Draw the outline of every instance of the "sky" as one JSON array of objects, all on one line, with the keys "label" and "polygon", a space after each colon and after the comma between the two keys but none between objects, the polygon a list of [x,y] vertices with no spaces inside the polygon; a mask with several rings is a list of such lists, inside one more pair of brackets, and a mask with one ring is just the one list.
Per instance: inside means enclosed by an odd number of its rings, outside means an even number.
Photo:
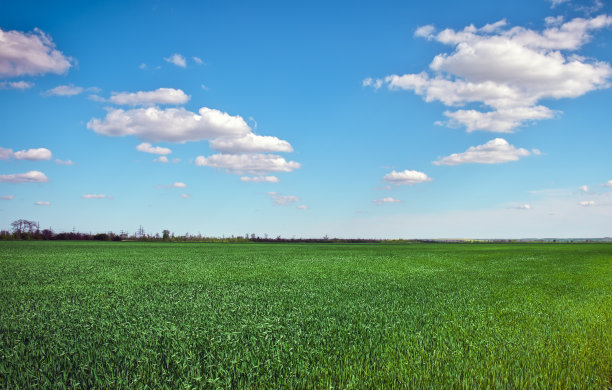
[{"label": "sky", "polygon": [[612,126],[609,117],[612,99],[612,4],[599,0],[518,0],[510,2],[432,0],[428,2],[384,1],[132,1],[6,1],[0,4],[0,229],[8,230],[15,219],[29,219],[55,231],[134,232],[141,226],[151,235],[168,229],[175,233],[225,236],[250,234],[287,237],[404,238],[475,238],[612,237]]}]

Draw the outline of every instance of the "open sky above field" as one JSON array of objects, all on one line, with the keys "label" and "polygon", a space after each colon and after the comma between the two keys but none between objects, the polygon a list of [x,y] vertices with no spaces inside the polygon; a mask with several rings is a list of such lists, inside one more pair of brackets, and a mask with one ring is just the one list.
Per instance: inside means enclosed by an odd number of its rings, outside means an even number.
[{"label": "open sky above field", "polygon": [[609,117],[612,99],[612,3],[596,0],[561,0],[384,2],[188,1],[41,2],[6,0],[0,6],[0,229],[9,229],[10,222],[23,217],[55,230],[135,232],[140,224],[151,234],[167,228],[174,232],[217,236],[249,233],[303,237],[423,238],[428,237],[612,237],[612,122]]}]

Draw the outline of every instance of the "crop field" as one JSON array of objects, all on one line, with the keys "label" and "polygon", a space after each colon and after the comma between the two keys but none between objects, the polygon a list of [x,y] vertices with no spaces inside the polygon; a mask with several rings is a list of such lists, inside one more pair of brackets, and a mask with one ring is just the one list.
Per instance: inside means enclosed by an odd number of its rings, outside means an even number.
[{"label": "crop field", "polygon": [[213,244],[62,242],[0,242],[0,388],[321,388],[501,388],[550,389],[583,388],[604,389],[612,387],[612,244]]}]

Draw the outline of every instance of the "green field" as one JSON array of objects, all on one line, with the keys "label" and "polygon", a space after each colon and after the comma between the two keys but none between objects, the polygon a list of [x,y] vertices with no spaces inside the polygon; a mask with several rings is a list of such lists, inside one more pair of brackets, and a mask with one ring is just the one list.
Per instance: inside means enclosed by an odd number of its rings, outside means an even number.
[{"label": "green field", "polygon": [[217,244],[54,242],[0,242],[0,388],[62,387],[103,388],[431,388],[609,388],[612,374],[612,244]]}]

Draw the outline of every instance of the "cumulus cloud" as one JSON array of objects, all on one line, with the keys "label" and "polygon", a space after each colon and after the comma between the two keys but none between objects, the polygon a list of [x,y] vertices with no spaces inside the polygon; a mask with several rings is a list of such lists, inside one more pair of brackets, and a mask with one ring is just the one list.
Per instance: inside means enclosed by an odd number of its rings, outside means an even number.
[{"label": "cumulus cloud", "polygon": [[219,110],[202,107],[197,114],[182,108],[173,108],[161,109],[157,107],[149,107],[126,110],[120,109],[110,109],[103,120],[95,118],[88,122],[87,127],[97,133],[109,136],[119,136],[134,135],[144,140],[152,142],[177,142],[196,141],[221,137],[235,136],[239,137],[250,133],[250,128],[241,116],[232,116]]},{"label": "cumulus cloud", "polygon": [[579,187],[579,190],[584,193],[590,192],[589,191],[589,189],[587,185],[583,185]]},{"label": "cumulus cloud", "polygon": [[592,39],[591,32],[612,25],[612,16],[600,15],[589,19],[577,18],[564,23],[559,19],[547,19],[547,27],[541,31],[518,27],[509,28],[504,20],[478,28],[470,25],[459,31],[446,29],[436,33],[434,26],[424,26],[417,29],[416,36],[434,40],[453,47],[454,51],[435,56],[430,65],[430,71],[415,74],[393,75],[377,80],[365,79],[363,84],[377,88],[378,82],[384,83],[390,90],[410,90],[419,95],[427,102],[439,101],[449,107],[462,107],[470,104],[480,106],[476,108],[448,110],[443,114],[449,119],[436,123],[453,127],[465,127],[467,131],[513,132],[517,128],[540,120],[552,118],[559,113],[537,102],[546,99],[575,98],[594,90],[608,88],[612,69],[608,63],[578,56],[575,52]]},{"label": "cumulus cloud", "polygon": [[397,203],[402,202],[401,200],[391,197],[383,197],[385,198],[373,200],[373,202],[379,205],[387,203]]},{"label": "cumulus cloud", "polygon": [[269,172],[289,172],[301,167],[299,163],[292,161],[287,161],[281,156],[270,154],[216,154],[209,157],[200,156],[196,157],[195,164],[199,166],[211,166],[209,167],[224,169],[230,172],[239,174],[248,173],[256,175],[260,175]]},{"label": "cumulus cloud", "polygon": [[54,161],[58,164],[63,165],[75,165],[75,163],[71,160],[65,160],[57,159]]},{"label": "cumulus cloud", "polygon": [[425,174],[425,173],[414,170],[406,170],[399,172],[394,170],[383,177],[383,181],[389,182],[389,183],[397,185],[411,185],[426,182],[434,180]]},{"label": "cumulus cloud", "polygon": [[10,200],[14,199],[14,195],[3,195],[5,196],[0,196],[0,200]]},{"label": "cumulus cloud", "polygon": [[34,86],[34,82],[18,81],[10,82],[2,81],[4,82],[0,82],[0,89],[18,89],[23,91],[23,90],[32,88]]},{"label": "cumulus cloud", "polygon": [[138,105],[148,106],[158,104],[163,104],[178,105],[183,104],[189,101],[190,96],[184,93],[181,89],[167,88],[159,88],[156,90],[151,91],[125,92],[112,92],[109,101],[114,104],[123,105],[140,106]]},{"label": "cumulus cloud", "polygon": [[362,86],[365,87],[372,87],[375,89],[379,89],[383,84],[383,80],[379,79],[374,79],[370,77],[366,78],[362,81]]},{"label": "cumulus cloud", "polygon": [[211,148],[220,152],[233,154],[242,153],[257,153],[280,152],[292,152],[293,149],[289,142],[272,136],[261,136],[253,133],[249,133],[239,138],[233,137],[219,138],[211,140],[210,143]]},{"label": "cumulus cloud", "polygon": [[52,155],[51,150],[44,148],[37,148],[35,149],[31,149],[18,151],[13,153],[13,157],[18,160],[27,160],[32,161],[47,160],[51,159]]},{"label": "cumulus cloud", "polygon": [[242,176],[239,180],[246,182],[255,182],[259,183],[263,182],[274,183],[278,183],[280,180],[275,176]]},{"label": "cumulus cloud", "polygon": [[51,204],[51,202],[47,201],[38,201],[34,203],[35,205],[42,206],[50,206]]},{"label": "cumulus cloud", "polygon": [[43,173],[39,171],[30,171],[25,173],[11,174],[6,174],[0,175],[0,182],[19,183],[35,183],[48,182],[49,180],[47,176]]},{"label": "cumulus cloud", "polygon": [[188,186],[185,183],[181,182],[174,182],[172,186],[172,187],[177,188],[185,188]]},{"label": "cumulus cloud", "polygon": [[167,58],[164,58],[164,60],[177,66],[184,68],[186,67],[186,61],[185,57],[177,53],[176,53]]},{"label": "cumulus cloud", "polygon": [[588,207],[593,206],[596,204],[595,201],[591,200],[589,201],[580,201],[579,204],[580,205],[584,207]]},{"label": "cumulus cloud", "polygon": [[297,196],[291,195],[283,195],[279,194],[276,192],[268,192],[267,194],[271,197],[275,205],[284,206],[290,205],[295,202],[299,202],[300,200],[301,199]]},{"label": "cumulus cloud", "polygon": [[107,198],[107,195],[105,194],[85,194],[81,196],[83,197],[81,198],[86,199],[103,199]]},{"label": "cumulus cloud", "polygon": [[34,29],[34,31],[29,33],[11,30],[7,31],[0,29],[0,77],[16,77],[26,75],[38,75],[48,73],[53,73],[58,74],[65,73],[71,66],[71,58],[65,56],[59,51],[55,49],[55,45],[50,36],[39,29]]},{"label": "cumulus cloud", "polygon": [[150,143],[144,142],[138,145],[137,145],[136,149],[139,151],[153,154],[166,155],[172,153],[171,149],[157,146],[158,147],[153,147]]},{"label": "cumulus cloud", "polygon": [[482,145],[469,147],[465,152],[452,154],[434,162],[435,165],[457,165],[469,163],[492,164],[504,163],[513,161],[517,161],[522,157],[532,155],[529,150],[522,148],[517,148],[510,144],[504,139],[500,138],[496,138]]},{"label": "cumulus cloud", "polygon": [[153,161],[156,162],[164,163],[168,163],[169,160],[168,159],[166,156],[161,156],[159,157],[154,159]]}]

